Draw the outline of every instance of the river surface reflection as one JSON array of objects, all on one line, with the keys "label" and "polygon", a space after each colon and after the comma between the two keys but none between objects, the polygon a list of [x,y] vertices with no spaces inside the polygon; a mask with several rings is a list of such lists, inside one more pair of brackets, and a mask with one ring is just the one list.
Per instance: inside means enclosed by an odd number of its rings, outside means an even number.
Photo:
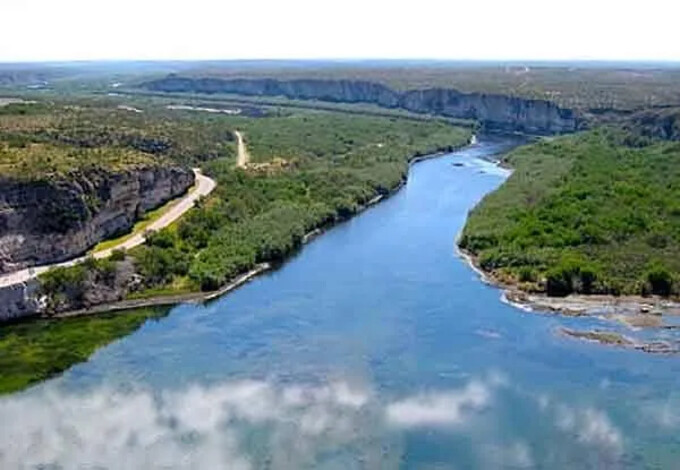
[{"label": "river surface reflection", "polygon": [[479,469],[512,468],[676,468],[680,420],[679,369],[677,357],[651,355],[568,339],[554,333],[559,326],[595,326],[598,321],[525,313],[499,301],[500,291],[483,283],[456,254],[454,242],[469,210],[508,175],[485,159],[514,144],[509,140],[486,139],[471,148],[412,166],[408,185],[395,196],[319,237],[283,267],[206,306],[180,305],[160,321],[148,323],[135,333],[97,352],[88,362],[73,367],[61,377],[0,400],[0,468],[227,468],[231,469],[366,468]]}]

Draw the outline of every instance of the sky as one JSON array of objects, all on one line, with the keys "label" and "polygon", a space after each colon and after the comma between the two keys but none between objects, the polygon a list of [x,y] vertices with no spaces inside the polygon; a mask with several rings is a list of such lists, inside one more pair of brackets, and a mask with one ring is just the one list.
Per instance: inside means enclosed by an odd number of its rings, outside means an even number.
[{"label": "sky", "polygon": [[680,41],[677,35],[677,20],[680,16],[679,0],[447,0],[155,0],[0,0],[0,62],[56,60],[197,59],[332,59],[401,58],[483,60],[680,60]]}]

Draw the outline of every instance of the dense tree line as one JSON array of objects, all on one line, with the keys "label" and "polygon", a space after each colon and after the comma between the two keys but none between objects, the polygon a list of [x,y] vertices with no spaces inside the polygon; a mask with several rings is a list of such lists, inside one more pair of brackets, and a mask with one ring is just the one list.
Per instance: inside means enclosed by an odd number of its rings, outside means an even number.
[{"label": "dense tree line", "polygon": [[[440,123],[429,123],[372,117],[360,117],[329,113],[305,113],[267,119],[230,119],[233,126],[244,130],[250,150],[257,161],[266,162],[278,157],[296,163],[283,169],[261,172],[236,169],[231,159],[217,159],[207,163],[203,169],[218,181],[215,196],[204,202],[174,227],[154,235],[147,246],[137,251],[135,257],[145,277],[168,284],[173,278],[184,277],[196,288],[214,290],[235,276],[264,261],[280,261],[300,246],[305,233],[352,215],[370,199],[397,186],[405,175],[408,157],[466,143],[470,131]],[[170,262],[163,261],[172,255],[176,258]]]},{"label": "dense tree line", "polygon": [[652,140],[642,145],[629,134],[615,130],[599,130],[539,143],[515,151],[506,158],[516,171],[498,191],[486,197],[471,214],[460,242],[461,246],[478,256],[481,266],[502,278],[523,284],[528,289],[544,290],[553,295],[564,295],[572,292],[591,293],[679,295],[680,289],[680,144]]}]

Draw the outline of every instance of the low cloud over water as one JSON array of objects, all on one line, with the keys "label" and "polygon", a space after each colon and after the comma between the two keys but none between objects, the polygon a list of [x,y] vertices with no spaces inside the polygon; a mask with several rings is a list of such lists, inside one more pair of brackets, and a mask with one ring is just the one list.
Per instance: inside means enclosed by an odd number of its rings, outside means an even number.
[{"label": "low cloud over water", "polygon": [[[360,461],[368,468],[397,468],[405,457],[404,437],[428,428],[443,433],[451,443],[458,436],[473,436],[478,446],[472,450],[484,468],[533,468],[537,459],[531,442],[520,438],[499,439],[499,433],[487,430],[501,394],[509,389],[508,383],[497,375],[472,379],[459,387],[381,399],[374,390],[340,381],[321,385],[282,385],[267,381],[240,381],[168,391],[141,389],[125,391],[103,387],[83,392],[71,392],[45,387],[0,400],[0,468],[115,468],[138,469],[161,468],[226,468],[233,469],[322,467],[328,463],[343,468]],[[617,455],[623,450],[623,436],[605,414],[592,408],[582,409],[552,403],[546,398],[533,404],[536,414],[550,417],[555,432],[570,438],[578,445],[594,446]],[[485,425],[479,425],[490,416]]]}]

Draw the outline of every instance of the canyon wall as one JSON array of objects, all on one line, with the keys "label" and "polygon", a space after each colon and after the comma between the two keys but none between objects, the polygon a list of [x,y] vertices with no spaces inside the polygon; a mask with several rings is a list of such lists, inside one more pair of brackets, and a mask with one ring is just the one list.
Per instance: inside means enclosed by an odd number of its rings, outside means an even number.
[{"label": "canyon wall", "polygon": [[154,166],[122,171],[109,171],[95,170],[53,179],[24,181],[6,178],[0,179],[0,273],[9,272],[29,266],[59,262],[81,255],[100,241],[131,229],[136,220],[146,212],[184,193],[194,182],[194,172],[184,168]]},{"label": "canyon wall", "polygon": [[560,107],[550,101],[512,97],[498,94],[462,93],[453,89],[434,88],[399,92],[381,84],[366,81],[306,79],[287,80],[267,79],[231,79],[183,77],[172,75],[164,78],[140,84],[143,89],[164,92],[215,93],[229,93],[254,96],[281,96],[294,99],[352,103],[369,103],[384,107],[456,118],[477,120],[489,129],[537,134],[552,134],[573,132],[583,125],[583,121],[573,110]]}]

